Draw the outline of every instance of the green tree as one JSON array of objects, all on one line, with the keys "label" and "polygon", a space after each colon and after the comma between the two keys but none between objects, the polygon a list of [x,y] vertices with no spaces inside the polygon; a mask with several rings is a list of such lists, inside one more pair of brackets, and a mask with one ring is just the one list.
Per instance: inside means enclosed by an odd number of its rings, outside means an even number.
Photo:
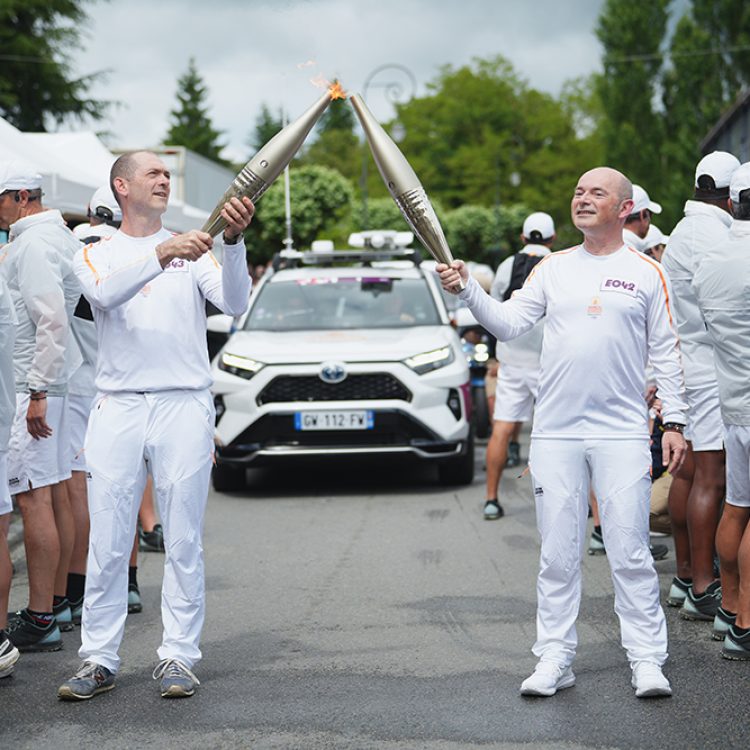
[{"label": "green tree", "polygon": [[606,163],[621,171],[653,193],[663,170],[661,148],[664,138],[663,120],[654,108],[662,63],[660,52],[667,28],[669,0],[656,0],[646,3],[635,3],[630,0],[606,0],[599,18],[596,33],[603,47],[603,74],[599,76],[597,88],[606,117],[601,123]]},{"label": "green tree", "polygon": [[194,58],[190,58],[186,73],[178,79],[177,98],[178,106],[170,112],[170,128],[163,143],[170,145],[181,145],[216,162],[227,164],[220,155],[225,145],[220,140],[222,133],[213,126],[206,101],[208,97],[208,90],[197,70]]},{"label": "green tree", "polygon": [[[367,222],[370,228],[376,229],[402,231],[411,231],[399,208],[390,196],[368,200]],[[364,226],[364,213],[362,201],[355,201],[352,212],[352,226],[354,231]]]},{"label": "green tree", "polygon": [[91,85],[102,77],[102,72],[75,79],[71,74],[70,55],[80,49],[82,32],[88,18],[83,8],[86,0],[4,0],[0,5],[0,114],[13,125],[24,131],[46,131],[50,118],[59,124],[69,118],[101,120],[110,103],[90,98],[87,93]]},{"label": "green tree", "polygon": [[261,107],[261,111],[256,118],[254,129],[249,137],[247,142],[252,150],[250,157],[253,155],[274,136],[282,129],[283,125],[281,116],[274,116],[267,104],[263,103]]},{"label": "green tree", "polygon": [[[312,165],[290,169],[290,191],[294,245],[299,249],[307,249],[312,241],[324,235],[329,238],[338,239],[348,234],[353,191],[349,182],[336,171],[325,167]],[[258,205],[252,228],[246,235],[250,255],[254,262],[261,262],[271,257],[283,247],[283,240],[286,234],[285,225],[284,188],[283,180],[279,179],[268,190]]]}]

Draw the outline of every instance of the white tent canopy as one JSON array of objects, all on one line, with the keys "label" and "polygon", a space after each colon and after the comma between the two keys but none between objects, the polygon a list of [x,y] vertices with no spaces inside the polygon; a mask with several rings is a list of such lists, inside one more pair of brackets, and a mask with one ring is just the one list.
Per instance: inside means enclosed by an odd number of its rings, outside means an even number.
[{"label": "white tent canopy", "polygon": [[[22,159],[35,167],[43,176],[44,203],[48,208],[56,208],[65,214],[84,217],[94,191],[108,182],[110,169],[115,157],[93,132],[53,133],[23,133],[0,117],[0,159]],[[164,225],[173,231],[181,232],[200,227],[207,217],[207,213],[175,199],[170,199],[170,203],[164,218]]]}]

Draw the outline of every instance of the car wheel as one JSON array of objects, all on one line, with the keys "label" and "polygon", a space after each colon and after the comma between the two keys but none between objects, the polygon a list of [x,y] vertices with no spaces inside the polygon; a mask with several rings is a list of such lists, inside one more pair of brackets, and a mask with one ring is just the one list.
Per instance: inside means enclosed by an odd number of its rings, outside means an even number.
[{"label": "car wheel", "polygon": [[246,486],[246,469],[218,464],[214,466],[212,474],[212,484],[215,491],[222,492],[235,491],[244,489]]},{"label": "car wheel", "polygon": [[486,438],[490,432],[490,420],[488,403],[486,390],[484,386],[472,389],[473,412],[472,419],[476,436],[480,438]]},{"label": "car wheel", "polygon": [[441,462],[438,467],[439,479],[442,484],[451,485],[463,485],[470,484],[474,477],[474,447],[473,430],[469,435],[465,453],[458,456],[447,459]]}]

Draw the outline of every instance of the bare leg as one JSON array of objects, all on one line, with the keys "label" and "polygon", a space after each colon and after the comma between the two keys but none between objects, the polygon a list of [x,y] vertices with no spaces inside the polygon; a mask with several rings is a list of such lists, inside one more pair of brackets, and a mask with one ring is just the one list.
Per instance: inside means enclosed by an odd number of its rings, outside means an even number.
[{"label": "bare leg", "polygon": [[518,430],[520,423],[512,422],[507,422],[496,420],[493,424],[492,432],[487,446],[486,457],[487,474],[486,485],[486,499],[497,498],[499,484],[507,458],[508,444],[514,432]]},{"label": "bare leg", "polygon": [[75,523],[68,492],[67,480],[52,486],[52,505],[58,534],[60,554],[55,577],[54,594],[61,597],[65,597],[67,588],[67,580],[71,558],[75,541]]},{"label": "bare leg", "polygon": [[141,528],[145,531],[152,531],[154,527],[158,522],[153,497],[153,485],[151,477],[149,476],[143,496],[139,512],[139,517]]},{"label": "bare leg", "polygon": [[687,442],[688,450],[682,466],[674,475],[668,498],[668,506],[675,548],[676,566],[676,575],[681,579],[692,579],[690,544],[687,522],[687,506],[694,473],[693,453],[691,443]]},{"label": "bare leg", "polygon": [[750,523],[746,523],[744,532],[740,546],[738,559],[739,567],[739,575],[740,581],[736,623],[738,627],[745,628],[750,628]]},{"label": "bare leg", "polygon": [[716,535],[725,488],[724,450],[720,451],[694,451],[695,472],[687,506],[687,521],[690,540],[690,553],[693,583],[693,590],[697,595],[702,594],[715,579],[714,572],[714,559]]},{"label": "bare leg", "polygon": [[29,608],[35,611],[45,613],[52,612],[56,573],[60,559],[60,542],[56,525],[52,499],[52,490],[50,485],[20,493],[16,497],[23,521],[25,546],[29,581]]},{"label": "bare leg", "polygon": [[737,613],[740,594],[740,581],[741,573],[739,565],[739,556],[740,548],[750,517],[750,508],[739,507],[726,503],[724,508],[716,536],[717,548],[720,559],[721,569],[722,595],[722,606],[725,611]]},{"label": "bare leg", "polygon": [[90,523],[88,509],[86,479],[86,474],[82,471],[72,471],[72,477],[68,482],[68,491],[75,529],[75,540],[68,572],[85,576],[88,550],[88,544]]},{"label": "bare leg", "polygon": [[592,517],[593,521],[595,527],[600,527],[601,525],[598,506],[598,502],[595,494],[592,488],[589,492],[589,501],[592,513]]}]

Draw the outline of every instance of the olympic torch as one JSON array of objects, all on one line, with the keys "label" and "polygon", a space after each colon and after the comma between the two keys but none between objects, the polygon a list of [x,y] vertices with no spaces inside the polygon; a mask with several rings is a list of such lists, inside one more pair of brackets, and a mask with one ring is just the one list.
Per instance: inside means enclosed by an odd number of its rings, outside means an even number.
[{"label": "olympic torch", "polygon": [[[412,230],[436,261],[449,265],[453,262],[453,257],[447,243],[440,223],[429,199],[415,172],[395,143],[377,121],[359,95],[351,95],[350,100],[362,126],[378,169],[390,193]],[[460,281],[460,288],[464,289],[464,284]]]},{"label": "olympic torch", "polygon": [[338,83],[329,88],[328,92],[324,95],[298,118],[283,128],[261,148],[247,163],[233,181],[220,200],[201,229],[214,237],[225,229],[226,221],[221,217],[220,213],[225,203],[233,197],[241,198],[246,195],[252,202],[257,202],[293,158],[303,143],[310,131],[320,118],[334,98],[342,98],[344,95]]}]

